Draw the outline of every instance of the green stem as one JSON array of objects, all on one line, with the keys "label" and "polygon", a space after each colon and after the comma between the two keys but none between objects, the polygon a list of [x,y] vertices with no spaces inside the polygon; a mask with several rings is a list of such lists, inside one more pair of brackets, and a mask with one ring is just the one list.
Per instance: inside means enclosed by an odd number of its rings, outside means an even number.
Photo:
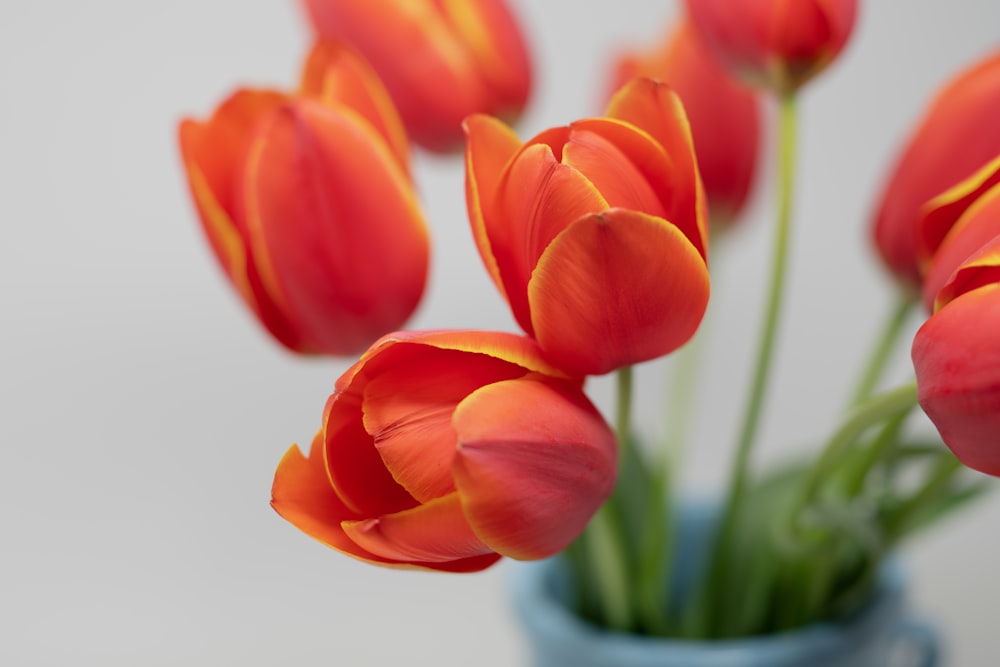
[{"label": "green stem", "polygon": [[631,632],[634,627],[627,575],[628,570],[623,531],[616,518],[614,497],[600,508],[591,520],[582,536],[584,547],[591,557],[588,562],[592,564],[593,583],[597,586],[601,612],[603,613],[605,625],[610,629],[622,632]]},{"label": "green stem", "polygon": [[771,361],[775,347],[787,262],[791,222],[791,205],[795,164],[796,124],[796,98],[792,92],[781,96],[778,171],[778,215],[774,243],[772,269],[767,306],[748,403],[738,443],[731,479],[729,510],[740,502],[747,478],[750,458],[772,367]]},{"label": "green stem", "polygon": [[777,168],[777,215],[768,299],[750,392],[730,477],[729,493],[722,517],[709,571],[709,601],[703,613],[713,614],[723,602],[718,598],[726,585],[721,570],[737,522],[736,515],[742,503],[749,476],[749,463],[771,370],[785,279],[791,222],[792,197],[794,181],[797,120],[797,106],[794,92],[781,94],[779,101],[780,121]]},{"label": "green stem", "polygon": [[846,451],[850,448],[860,435],[873,426],[907,412],[917,405],[916,383],[911,383],[895,389],[885,392],[869,399],[854,409],[847,419],[826,443],[818,459],[808,473],[798,503],[793,506],[792,520],[797,521],[799,515],[816,497],[823,482],[831,477]]},{"label": "green stem", "polygon": [[965,468],[960,461],[949,454],[943,457],[931,471],[926,482],[921,486],[919,491],[903,505],[888,526],[887,531],[891,543],[897,542],[907,531],[910,522],[927,506],[934,502],[939,494],[947,488],[955,475]]},{"label": "green stem", "polygon": [[886,421],[875,440],[863,453],[858,463],[853,469],[849,470],[844,486],[847,497],[852,498],[859,496],[862,491],[870,473],[880,461],[886,459],[896,443],[901,428],[909,412],[904,411]]},{"label": "green stem", "polygon": [[[630,593],[630,571],[625,529],[621,519],[620,478],[619,484],[612,496],[597,512],[582,535],[584,549],[588,552],[594,584],[597,590],[605,623],[609,628],[627,633],[633,629],[634,623]],[[622,367],[617,373],[617,391],[615,427],[619,446],[619,461],[623,463],[631,456],[630,450],[634,445],[631,435],[631,414],[633,373],[631,367]]]},{"label": "green stem", "polygon": [[620,448],[629,448],[633,446],[631,434],[632,387],[633,383],[633,370],[631,366],[627,366],[618,370],[616,374],[616,385],[617,389],[616,400],[616,434]]},{"label": "green stem", "polygon": [[855,407],[870,396],[882,375],[891,353],[893,351],[910,313],[917,300],[912,294],[904,294],[891,312],[884,329],[873,350],[866,366],[865,371],[852,397],[850,405]]},{"label": "green stem", "polygon": [[707,314],[693,338],[680,350],[675,354],[670,380],[669,401],[666,407],[667,421],[664,441],[665,446],[660,466],[669,477],[671,470],[677,468],[685,450],[690,436],[690,429],[694,408],[695,387],[699,378],[698,371],[702,362],[707,319]]}]

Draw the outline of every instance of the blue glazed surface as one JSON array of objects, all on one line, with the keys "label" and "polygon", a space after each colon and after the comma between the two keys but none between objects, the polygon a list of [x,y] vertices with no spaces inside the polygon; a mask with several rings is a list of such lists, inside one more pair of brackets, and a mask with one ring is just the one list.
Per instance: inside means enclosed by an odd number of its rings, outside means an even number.
[{"label": "blue glazed surface", "polygon": [[[529,641],[534,667],[882,667],[893,664],[908,667],[932,667],[937,664],[938,646],[933,631],[907,617],[904,601],[905,578],[899,565],[893,561],[883,568],[874,598],[855,615],[841,622],[815,624],[802,629],[777,635],[706,642],[645,637],[612,633],[583,621],[570,612],[565,603],[569,596],[567,574],[558,558],[520,564],[516,570],[513,592],[515,608]],[[715,515],[714,506],[707,504],[688,504],[680,519],[680,543],[686,546],[679,556],[676,571],[689,574],[710,537]],[[681,575],[681,581],[690,581],[694,577]]]}]

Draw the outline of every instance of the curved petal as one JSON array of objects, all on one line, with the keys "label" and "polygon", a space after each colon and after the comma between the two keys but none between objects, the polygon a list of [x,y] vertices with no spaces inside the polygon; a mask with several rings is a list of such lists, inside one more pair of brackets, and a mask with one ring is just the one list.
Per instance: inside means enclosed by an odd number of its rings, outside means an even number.
[{"label": "curved petal", "polygon": [[478,536],[495,551],[517,559],[536,559],[550,556],[565,548],[584,528],[592,515],[610,494],[615,484],[617,454],[615,439],[607,424],[577,388],[536,375],[486,386],[468,397],[456,410],[453,423],[459,438],[459,448],[454,467],[454,475],[466,516]]},{"label": "curved petal", "polygon": [[328,400],[324,411],[323,428],[323,453],[327,474],[331,487],[346,505],[359,515],[366,516],[395,512],[415,506],[417,502],[407,491],[394,480],[375,447],[374,439],[364,428],[362,408],[357,387],[351,387],[349,391],[336,391]]},{"label": "curved petal", "polygon": [[522,145],[520,139],[507,125],[492,117],[476,114],[465,119],[463,126],[466,137],[465,164],[466,170],[465,184],[467,208],[474,239],[481,258],[495,284],[503,297],[507,298],[487,232],[485,218],[495,216],[496,192],[504,169]]},{"label": "curved petal", "polygon": [[262,120],[281,104],[289,100],[287,96],[275,90],[238,89],[219,105],[207,122],[183,120],[180,127],[180,144],[183,160],[188,168],[195,167],[203,176],[207,187],[215,201],[236,228],[236,234],[245,235],[245,229],[237,202],[239,194],[239,182],[250,142]]},{"label": "curved petal", "polygon": [[638,167],[616,143],[596,132],[588,131],[579,125],[571,128],[568,142],[562,147],[562,163],[579,170],[597,189],[610,207],[628,208],[665,218],[665,210],[658,195]]},{"label": "curved petal", "polygon": [[953,233],[959,233],[957,227],[959,219],[965,218],[966,211],[989,191],[1000,184],[1000,153],[970,176],[929,201],[921,209],[917,241],[917,252],[921,267],[925,269],[947,237]]},{"label": "curved petal", "polygon": [[952,296],[938,294],[946,284],[954,281],[952,277],[958,268],[1000,233],[1000,183],[970,205],[954,223],[951,230],[936,250],[923,281],[922,292],[924,303],[930,313],[934,310],[936,300],[943,301],[937,308],[953,298],[955,285],[951,285],[947,290]]},{"label": "curved petal", "polygon": [[[957,269],[950,276],[947,281],[937,293],[934,305],[935,312],[963,294],[974,290],[980,287],[1000,282],[1000,230],[996,230],[996,235],[986,242],[976,251],[965,259]],[[992,226],[996,228],[999,224],[991,219]]]},{"label": "curved petal", "polygon": [[310,51],[303,67],[300,89],[304,94],[316,97],[328,105],[334,105],[353,110],[371,124],[379,135],[383,137],[397,158],[399,165],[404,172],[409,173],[409,145],[400,117],[387,92],[372,68],[357,54],[344,44],[331,40],[317,39]]},{"label": "curved petal", "polygon": [[919,404],[935,425],[945,443],[966,466],[991,475],[1000,476],[1000,392],[1000,338],[996,335],[1000,328],[1000,284],[992,284],[963,294],[945,306],[926,321],[917,333],[913,342],[912,355],[917,380]]},{"label": "curved petal", "polygon": [[383,371],[371,378],[364,390],[363,408],[365,429],[373,438],[376,449],[395,480],[420,502],[425,503],[452,492],[455,486],[451,476],[451,465],[455,454],[456,436],[451,424],[452,414],[459,402],[482,385],[523,375],[523,368],[491,356],[425,347],[418,354],[394,355]]},{"label": "curved petal", "polygon": [[529,334],[533,334],[527,296],[527,285],[536,263],[550,241],[580,216],[607,209],[607,202],[585,176],[572,167],[561,164],[548,144],[528,144],[518,153],[506,171],[498,189],[496,217],[486,217],[487,232],[511,308],[520,326]]},{"label": "curved petal", "polygon": [[[183,120],[179,127],[179,141],[190,191],[206,236],[219,263],[239,293],[256,313],[259,309],[256,296],[249,283],[247,249],[241,232],[213,189],[208,176],[199,164],[199,153],[208,142],[206,125],[190,120]],[[223,175],[217,166],[214,181],[226,183],[219,188],[227,199],[231,199],[229,181],[231,174]],[[234,161],[230,168],[234,172],[237,167]]]},{"label": "curved petal", "polygon": [[265,287],[249,247],[241,199],[240,179],[245,170],[248,148],[257,129],[267,116],[286,100],[286,96],[275,91],[241,89],[229,96],[205,123],[188,120],[182,121],[179,128],[179,142],[189,185],[204,231],[219,263],[243,300],[269,332],[281,343],[293,351],[307,351],[307,347],[300,334],[272,298]]},{"label": "curved petal", "polygon": [[[626,122],[649,134],[663,149],[673,165],[669,178],[651,181],[655,189],[660,182],[662,189],[660,193],[668,218],[684,232],[703,256],[707,258],[708,238],[706,202],[695,156],[695,149],[690,126],[680,98],[667,84],[639,77],[628,83],[611,98],[606,113],[608,117]],[[647,164],[656,165],[656,160],[632,158],[642,168]],[[627,134],[615,142],[621,147],[633,144],[634,140],[626,144]]]},{"label": "curved petal", "polygon": [[390,561],[426,563],[447,563],[459,560],[476,559],[485,568],[500,558],[475,535],[466,520],[457,493],[449,495],[408,510],[375,518],[343,522],[344,533],[361,548]]},{"label": "curved petal", "polygon": [[528,289],[535,335],[543,351],[559,366],[574,374],[603,374],[620,367],[666,355],[687,341],[694,334],[706,309],[709,293],[709,277],[705,262],[691,242],[670,222],[638,212],[622,209],[614,209],[579,219],[552,243],[539,262]]},{"label": "curved petal", "polygon": [[303,99],[277,109],[261,131],[249,160],[246,178],[247,222],[253,253],[268,290],[315,350],[333,354],[354,354],[384,333],[397,328],[411,315],[422,294],[428,266],[428,238],[412,187],[385,143],[366,122],[351,114],[339,113],[314,101]]},{"label": "curved petal", "polygon": [[565,373],[545,359],[542,352],[535,341],[525,336],[512,333],[476,330],[431,330],[429,331],[402,331],[388,334],[377,342],[362,356],[362,360],[373,358],[389,347],[402,343],[431,346],[445,350],[453,350],[490,356],[516,365],[528,371],[536,372],[555,377],[566,378]]},{"label": "curved petal", "polygon": [[346,520],[356,520],[359,516],[343,503],[330,485],[323,462],[321,434],[317,434],[307,459],[296,446],[292,446],[281,460],[276,471],[273,484],[271,505],[278,514],[311,537],[337,550],[361,560],[383,565],[392,561],[362,548],[345,534],[341,524]]}]

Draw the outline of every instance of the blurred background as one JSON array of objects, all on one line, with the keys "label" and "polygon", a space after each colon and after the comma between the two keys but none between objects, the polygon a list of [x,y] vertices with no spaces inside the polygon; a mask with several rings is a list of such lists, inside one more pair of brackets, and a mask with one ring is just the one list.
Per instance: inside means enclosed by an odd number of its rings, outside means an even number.
[{"label": "blurred background", "polygon": [[[236,85],[292,85],[309,41],[303,13],[293,0],[180,0],[168,3],[94,0],[86,3],[17,3],[0,11],[0,451],[0,665],[23,666],[287,665],[310,666],[419,664],[501,666],[524,664],[521,642],[507,599],[512,563],[467,577],[399,572],[368,567],[320,546],[280,519],[268,506],[273,469],[291,442],[309,443],[335,379],[349,362],[294,358],[270,341],[236,297],[212,258],[187,193],[177,150],[176,126],[182,116],[204,117]],[[866,227],[886,170],[930,95],[948,76],[1000,43],[1000,5],[994,0],[865,1],[853,40],[839,62],[804,91],[793,257],[776,377],[762,429],[764,463],[808,447],[831,429],[892,298],[889,282],[874,262]],[[756,339],[772,218],[767,160],[745,221],[718,259],[699,402],[683,480],[691,493],[715,494],[725,478]],[[598,2],[512,0],[530,40],[537,68],[536,94],[519,128],[522,136],[601,111],[611,56],[625,46],[648,45],[663,33],[679,8],[669,0]],[[995,494],[912,543],[904,558],[914,576],[912,605],[944,629],[953,667],[980,667],[993,652],[1000,594],[995,568],[1000,559],[1000,496]],[[517,328],[481,267],[467,228],[461,158],[418,155],[415,173],[434,239],[431,284],[412,327]],[[640,368],[637,428],[650,437],[662,432],[665,362]],[[605,377],[589,385],[595,401],[609,409],[610,383]],[[896,381],[912,374],[905,348],[893,365]]]}]

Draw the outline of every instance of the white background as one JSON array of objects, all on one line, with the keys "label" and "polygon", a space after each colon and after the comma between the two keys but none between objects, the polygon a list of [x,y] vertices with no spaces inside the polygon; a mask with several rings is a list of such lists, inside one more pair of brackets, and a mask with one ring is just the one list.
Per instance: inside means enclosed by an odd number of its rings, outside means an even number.
[{"label": "white background", "polygon": [[[400,573],[358,564],[304,537],[267,507],[273,469],[291,442],[308,443],[335,378],[348,363],[292,358],[264,336],[213,263],[187,195],[176,145],[176,124],[183,115],[205,116],[230,89],[239,84],[290,85],[308,41],[300,9],[293,1],[185,0],[157,3],[120,0],[5,4],[0,14],[0,620],[0,666],[295,665],[299,667],[410,664],[501,666],[523,664],[522,646],[506,600],[509,565],[471,576]],[[893,294],[867,246],[866,226],[880,183],[898,147],[933,90],[953,72],[1000,43],[1000,7],[995,0],[881,0],[865,2],[854,40],[838,64],[805,92],[797,218],[787,314],[776,379],[762,433],[766,461],[815,442],[830,429]],[[719,260],[698,423],[684,479],[693,491],[712,493],[724,479],[756,336],[772,211],[764,177],[744,226]],[[530,36],[537,65],[537,93],[520,129],[523,135],[599,111],[609,55],[622,45],[650,43],[677,9],[672,1],[514,1]],[[951,642],[952,666],[977,667],[991,661],[1000,606],[997,495],[911,544],[906,556],[914,575],[913,606],[937,620]],[[480,265],[467,232],[460,159],[420,156],[415,169],[436,245],[431,286],[413,327],[514,328]],[[651,364],[640,371],[639,430],[653,436],[660,431],[663,364]],[[895,381],[905,381],[911,372],[905,348],[894,363]],[[594,399],[607,408],[608,381],[592,383]]]}]

